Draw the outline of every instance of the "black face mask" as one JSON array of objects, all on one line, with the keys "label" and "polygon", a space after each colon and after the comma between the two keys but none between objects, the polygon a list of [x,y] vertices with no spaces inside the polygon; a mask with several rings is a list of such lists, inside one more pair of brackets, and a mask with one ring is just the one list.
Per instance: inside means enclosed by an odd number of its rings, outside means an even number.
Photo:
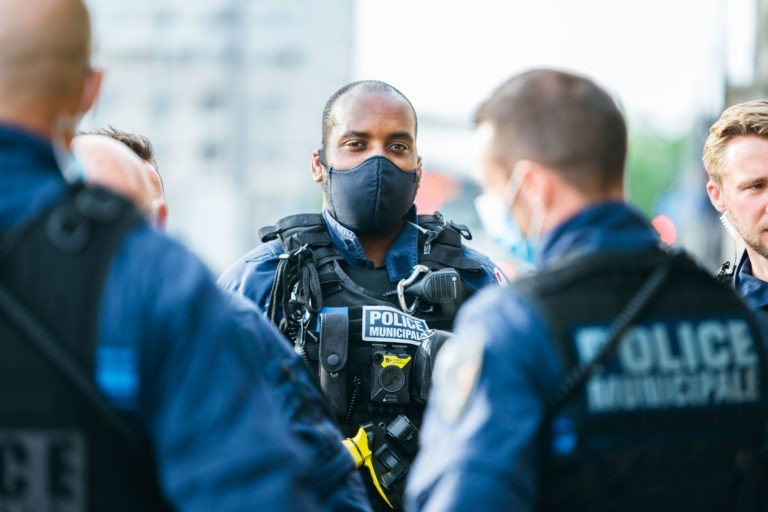
[{"label": "black face mask", "polygon": [[413,204],[418,186],[418,170],[404,171],[384,156],[373,156],[351,169],[344,170],[332,168],[323,163],[328,175],[327,190],[330,212],[338,222],[354,232],[367,233],[381,233],[391,230],[401,222]]}]

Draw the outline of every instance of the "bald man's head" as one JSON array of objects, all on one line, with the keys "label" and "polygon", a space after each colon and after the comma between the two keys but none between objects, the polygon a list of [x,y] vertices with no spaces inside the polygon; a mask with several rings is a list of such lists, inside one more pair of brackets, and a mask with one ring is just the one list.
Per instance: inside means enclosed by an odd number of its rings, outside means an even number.
[{"label": "bald man's head", "polygon": [[95,135],[89,134],[75,137],[72,142],[72,149],[84,166],[86,171],[86,178],[89,183],[101,185],[130,199],[151,221],[153,213],[153,193],[145,176],[144,167],[146,163],[124,144],[104,135]]},{"label": "bald man's head", "polygon": [[56,123],[63,117],[75,118],[82,114],[93,98],[88,98],[91,73],[89,66],[91,47],[91,32],[88,12],[82,0],[0,0],[0,119],[22,125],[47,135],[56,127]]}]

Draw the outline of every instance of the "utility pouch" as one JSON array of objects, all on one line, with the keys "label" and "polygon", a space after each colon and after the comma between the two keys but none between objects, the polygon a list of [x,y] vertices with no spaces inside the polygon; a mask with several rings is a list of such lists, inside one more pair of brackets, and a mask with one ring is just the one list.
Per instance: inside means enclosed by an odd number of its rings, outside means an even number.
[{"label": "utility pouch", "polygon": [[336,418],[340,420],[345,416],[347,403],[347,392],[346,365],[348,357],[348,344],[349,322],[347,314],[331,313],[324,313],[319,316],[320,327],[319,346],[319,368],[321,389],[327,398],[332,411]]}]

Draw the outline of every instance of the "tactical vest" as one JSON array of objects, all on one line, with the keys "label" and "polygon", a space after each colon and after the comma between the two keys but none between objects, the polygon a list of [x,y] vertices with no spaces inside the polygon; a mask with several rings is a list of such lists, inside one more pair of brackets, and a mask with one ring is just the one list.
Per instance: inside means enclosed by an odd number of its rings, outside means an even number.
[{"label": "tactical vest", "polygon": [[[331,240],[326,224],[319,213],[289,216],[260,231],[262,242],[280,238],[285,252],[278,266],[268,308],[269,317],[278,324],[317,376],[324,394],[345,435],[352,438],[362,424],[368,425],[376,432],[370,442],[386,462],[382,469],[389,480],[382,484],[398,499],[407,469],[416,451],[426,392],[427,373],[431,371],[431,356],[418,353],[423,339],[436,336],[435,329],[448,330],[461,303],[476,290],[460,276],[466,272],[481,272],[481,264],[463,256],[461,239],[472,237],[466,227],[447,222],[437,213],[431,216],[419,216],[419,264],[432,271],[457,269],[460,282],[455,282],[458,300],[436,303],[422,300],[405,293],[405,303],[414,310],[411,315],[403,311],[395,285],[390,282],[386,269],[356,269],[348,265]],[[380,445],[383,438],[390,442],[391,451]],[[434,348],[438,343],[424,345]]]},{"label": "tactical vest", "polygon": [[[87,189],[79,185],[69,188],[64,199],[19,229],[4,234],[0,240],[0,324],[3,352],[0,365],[0,510],[66,511],[70,512],[112,510],[141,511],[170,510],[161,499],[148,442],[122,417],[103,412],[99,397],[85,396],[96,386],[76,388],[75,381],[92,382],[101,296],[107,269],[126,234],[141,221],[141,215],[127,201],[101,189]],[[127,431],[136,437],[123,436]]]},{"label": "tactical vest", "polygon": [[[758,510],[761,485],[759,460],[764,432],[766,404],[766,355],[756,322],[744,302],[685,255],[650,251],[625,256],[603,255],[580,258],[519,281],[514,287],[530,299],[543,315],[558,348],[567,375],[565,400],[558,402],[569,408],[573,423],[569,449],[556,448],[568,419],[552,409],[541,432],[541,453],[545,454],[540,474],[539,510],[605,511]],[[577,389],[573,384],[609,336],[605,329],[628,310],[624,308],[653,272],[667,264],[668,274],[658,293],[646,296],[643,306],[635,310],[626,334],[616,337],[617,347]]]}]

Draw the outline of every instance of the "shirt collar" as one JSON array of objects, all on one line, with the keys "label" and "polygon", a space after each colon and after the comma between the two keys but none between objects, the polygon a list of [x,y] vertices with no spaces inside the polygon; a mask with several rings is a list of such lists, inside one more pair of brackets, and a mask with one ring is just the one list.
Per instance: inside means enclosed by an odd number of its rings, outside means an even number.
[{"label": "shirt collar", "polygon": [[51,143],[40,136],[16,126],[0,123],[0,229],[7,229],[26,221],[38,211],[62,195],[66,186],[56,161]]},{"label": "shirt collar", "polygon": [[537,264],[541,265],[565,257],[575,257],[597,251],[630,251],[659,245],[659,239],[655,231],[640,212],[623,201],[605,201],[584,209],[549,232],[541,240],[540,250],[537,256]]},{"label": "shirt collar", "polygon": [[[408,277],[412,272],[413,268],[418,262],[418,233],[416,208],[414,204],[406,215],[406,222],[385,256],[381,266],[386,268],[390,281],[395,282]],[[338,222],[327,209],[323,208],[322,215],[328,227],[332,243],[340,252],[347,263],[356,268],[374,268],[373,262],[367,259],[364,251],[355,233]]]},{"label": "shirt collar", "polygon": [[751,263],[745,250],[735,272],[734,285],[737,291],[751,307],[759,309],[764,309],[768,308],[768,283],[756,277],[752,274]]}]

